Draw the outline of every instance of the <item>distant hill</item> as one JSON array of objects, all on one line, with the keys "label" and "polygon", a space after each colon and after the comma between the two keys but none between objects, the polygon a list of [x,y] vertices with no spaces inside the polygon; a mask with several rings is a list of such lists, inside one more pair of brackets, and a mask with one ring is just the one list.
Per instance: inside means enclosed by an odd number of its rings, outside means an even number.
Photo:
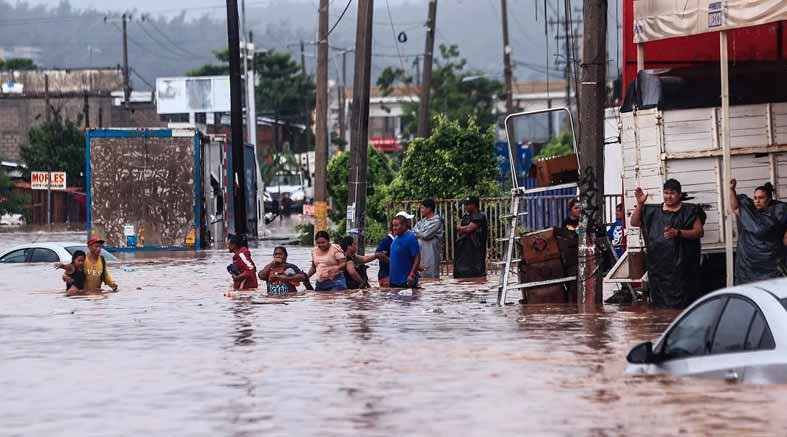
[{"label": "distant hill", "polygon": [[[25,3],[0,0],[0,48],[29,47],[42,49],[36,63],[44,67],[61,67],[114,66],[122,61],[120,23],[104,17],[118,18],[118,12],[72,8],[66,0],[53,7],[31,6]],[[212,51],[226,47],[225,9],[190,10],[179,15],[164,17],[154,11],[132,11],[133,20],[128,26],[130,64],[133,70],[132,78],[136,89],[149,89],[157,77],[182,75],[187,71],[213,60]],[[438,0],[437,44],[457,44],[472,69],[498,76],[502,73],[502,41],[498,0]],[[427,1],[418,0],[390,5],[390,19],[385,0],[377,0],[375,12],[373,75],[390,65],[401,66],[413,71],[414,56],[423,52]],[[515,75],[518,80],[543,79],[547,71],[545,64],[549,61],[550,77],[562,77],[562,58],[554,56],[564,52],[554,38],[563,26],[549,27],[549,55],[547,59],[544,30],[543,3],[519,0],[509,0],[509,11],[513,58],[517,62]],[[316,40],[317,11],[313,0],[274,0],[270,5],[256,6],[249,0],[247,23],[258,47],[290,51],[300,60],[298,42]],[[332,47],[353,48],[356,17],[354,1],[330,38]],[[334,50],[329,71],[331,79],[337,78],[341,70],[341,59]],[[548,0],[549,19],[556,19],[564,1]],[[306,68],[314,72],[315,46],[306,45]],[[332,1],[330,21],[333,25],[346,2]],[[394,37],[401,32],[406,32],[407,43],[397,43]],[[615,58],[615,32],[610,33],[610,50]],[[614,31],[615,11],[611,2],[610,29]],[[353,56],[349,54],[347,70],[351,81]],[[611,61],[611,76],[616,71]]]}]

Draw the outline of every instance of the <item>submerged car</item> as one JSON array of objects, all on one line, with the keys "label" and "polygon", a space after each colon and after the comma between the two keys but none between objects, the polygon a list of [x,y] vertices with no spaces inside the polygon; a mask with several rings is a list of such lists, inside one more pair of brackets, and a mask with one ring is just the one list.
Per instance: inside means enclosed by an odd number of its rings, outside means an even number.
[{"label": "submerged car", "polygon": [[[87,254],[87,248],[84,243],[68,242],[45,242],[41,243],[33,243],[25,244],[13,247],[0,255],[0,264],[7,263],[53,263],[58,262],[71,263],[74,251],[81,250]],[[102,248],[101,255],[109,262],[117,261],[117,258]]]},{"label": "submerged car", "polygon": [[693,376],[722,379],[732,382],[761,383],[787,383],[787,279],[778,279],[719,290],[702,297],[678,316],[656,342],[645,342],[634,347],[627,356],[628,365],[626,372],[630,374],[670,374],[678,376]]}]

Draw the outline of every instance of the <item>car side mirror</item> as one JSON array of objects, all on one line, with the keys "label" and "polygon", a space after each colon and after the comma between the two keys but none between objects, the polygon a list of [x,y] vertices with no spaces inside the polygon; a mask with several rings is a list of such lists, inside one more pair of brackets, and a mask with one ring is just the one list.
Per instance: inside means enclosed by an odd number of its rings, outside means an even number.
[{"label": "car side mirror", "polygon": [[629,353],[626,358],[629,363],[634,364],[652,364],[657,362],[657,357],[653,351],[653,346],[652,342],[648,341],[640,344],[634,347]]}]

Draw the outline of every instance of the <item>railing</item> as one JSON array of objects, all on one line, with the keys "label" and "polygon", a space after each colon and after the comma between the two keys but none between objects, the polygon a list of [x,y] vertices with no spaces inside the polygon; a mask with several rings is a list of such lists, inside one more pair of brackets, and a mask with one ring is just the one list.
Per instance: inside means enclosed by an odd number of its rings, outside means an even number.
[{"label": "railing", "polygon": [[[519,218],[519,233],[527,232],[561,226],[567,215],[569,201],[575,197],[576,188],[565,188],[526,195],[520,203],[523,212],[528,214]],[[489,232],[487,240],[487,262],[490,263],[501,260],[505,255],[506,243],[503,239],[507,238],[509,233],[508,221],[501,217],[511,214],[511,197],[480,197],[480,209],[487,217]],[[436,213],[443,219],[445,227],[443,250],[442,249],[443,273],[447,273],[454,260],[454,242],[456,238],[456,229],[461,223],[461,217],[464,211],[461,205],[462,199],[435,199]],[[389,223],[400,210],[414,215],[413,224],[421,219],[420,206],[422,200],[403,200],[390,202],[386,206],[386,216]],[[620,202],[620,195],[605,196],[603,216],[606,224],[614,222],[616,204]]]}]

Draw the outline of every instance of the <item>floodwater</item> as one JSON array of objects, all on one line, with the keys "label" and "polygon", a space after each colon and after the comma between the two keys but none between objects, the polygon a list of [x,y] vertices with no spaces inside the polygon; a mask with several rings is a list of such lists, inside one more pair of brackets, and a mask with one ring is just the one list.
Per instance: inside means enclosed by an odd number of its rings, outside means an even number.
[{"label": "floodwater", "polygon": [[[783,435],[787,427],[787,387],[739,385],[689,378],[624,376],[625,355],[633,344],[656,337],[675,313],[609,306],[595,312],[580,313],[570,306],[496,307],[490,285],[447,281],[427,284],[410,298],[379,291],[330,295],[306,294],[287,299],[229,298],[228,253],[213,251],[198,255],[169,253],[126,259],[110,267],[121,291],[101,297],[66,298],[58,274],[48,265],[0,265],[0,435],[112,436],[116,435],[273,436],[462,436],[541,435],[552,436]],[[0,234],[0,250],[35,237],[29,234]],[[270,258],[272,244],[251,251],[258,266],[263,266]],[[309,251],[291,247],[289,261],[306,267]],[[47,235],[50,240],[80,240],[83,234]]]}]

